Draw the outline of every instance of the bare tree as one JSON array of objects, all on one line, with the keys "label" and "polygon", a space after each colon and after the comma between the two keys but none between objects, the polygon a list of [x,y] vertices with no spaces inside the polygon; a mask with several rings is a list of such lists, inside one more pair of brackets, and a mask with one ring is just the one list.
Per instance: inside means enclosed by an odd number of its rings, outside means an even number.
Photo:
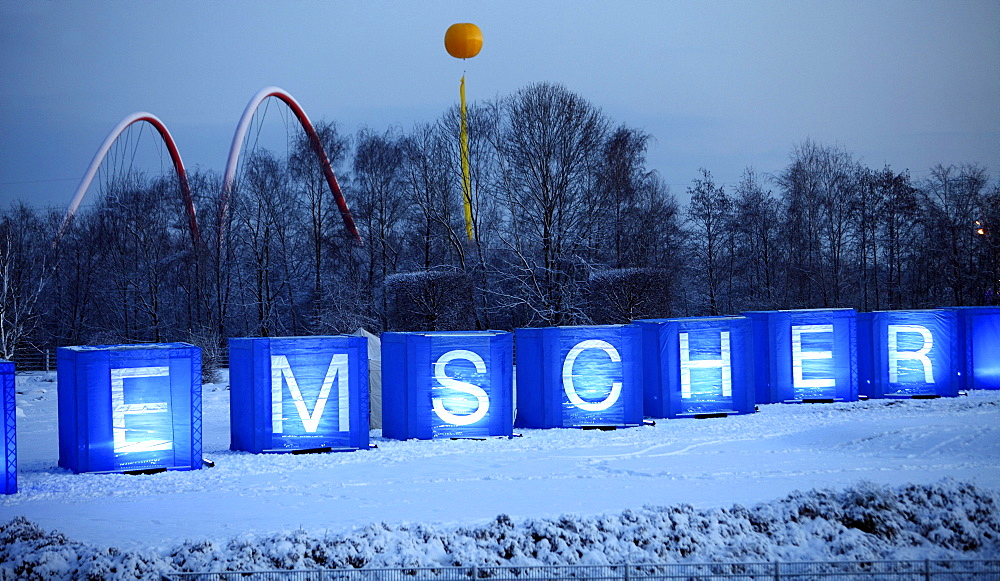
[{"label": "bare tree", "polygon": [[417,235],[408,237],[417,241],[411,247],[413,254],[411,258],[414,267],[426,270],[438,265],[454,263],[464,272],[466,264],[464,237],[464,227],[459,223],[461,219],[461,200],[450,170],[450,150],[445,133],[440,125],[423,124],[414,128],[410,134],[402,140],[404,162],[402,170],[407,198],[412,200],[417,210],[409,216],[411,226],[407,229]]},{"label": "bare tree", "polygon": [[303,238],[298,231],[305,221],[301,219],[302,208],[289,190],[286,170],[280,161],[267,151],[256,151],[247,161],[246,175],[237,188],[233,206],[233,237],[236,248],[235,253],[236,278],[242,309],[233,314],[253,323],[242,331],[261,336],[292,333],[304,327],[304,321],[296,307],[303,291],[304,274],[307,270],[302,244]]},{"label": "bare tree", "polygon": [[607,133],[608,122],[599,110],[579,96],[558,85],[542,83],[520,90],[504,104],[508,122],[500,140],[512,229],[505,233],[503,240],[509,252],[508,266],[517,290],[508,294],[513,303],[529,307],[534,321],[549,325],[567,324],[581,319],[582,297],[579,287],[587,272],[582,267],[590,252],[588,241],[601,216],[599,198],[594,194],[601,147]]},{"label": "bare tree", "polygon": [[612,244],[601,244],[609,250],[611,267],[619,268],[639,266],[636,254],[641,249],[641,242],[637,240],[637,216],[642,210],[643,192],[650,174],[645,166],[645,155],[650,136],[640,131],[621,125],[613,131],[602,145],[601,160],[597,175],[597,187],[609,218],[601,223],[606,227],[597,229],[602,242],[610,238]]},{"label": "bare tree", "polygon": [[898,308],[905,303],[902,277],[904,258],[915,254],[919,235],[919,209],[914,188],[910,187],[908,174],[895,172],[888,166],[879,171],[859,170],[859,194],[855,199],[852,211],[853,221],[854,270],[858,286],[855,306],[863,311]]},{"label": "bare tree", "polygon": [[844,306],[843,294],[848,281],[845,275],[851,230],[852,207],[859,190],[857,164],[851,154],[842,148],[822,145],[808,139],[793,149],[791,163],[776,179],[784,192],[785,220],[782,238],[786,243],[789,275],[794,294],[789,300],[797,307],[833,307]]},{"label": "bare tree", "polygon": [[765,187],[759,175],[751,168],[746,168],[739,183],[735,186],[730,225],[735,237],[733,264],[733,274],[739,278],[735,291],[740,297],[735,301],[740,311],[781,308],[779,298],[781,282],[779,275],[779,210],[777,201]]},{"label": "bare tree", "polygon": [[42,222],[31,209],[19,203],[0,216],[0,359],[13,359],[16,352],[25,340],[31,337],[40,324],[39,301],[45,289],[49,273],[46,267],[47,259],[45,252],[49,245],[45,243]]},{"label": "bare tree", "polygon": [[[357,200],[358,223],[362,236],[366,240],[364,286],[366,293],[372,300],[369,307],[378,314],[381,329],[386,327],[385,315],[388,305],[382,286],[386,277],[397,272],[399,260],[404,250],[404,238],[402,227],[410,211],[410,201],[404,197],[404,150],[398,133],[392,130],[379,134],[363,128],[358,134],[353,166],[354,173],[351,191],[353,199]],[[374,301],[377,292],[382,300]]]},{"label": "bare tree", "polygon": [[886,290],[886,303],[880,308],[889,309],[897,309],[912,305],[912,292],[920,285],[912,282],[921,261],[919,240],[923,237],[920,225],[920,210],[916,189],[912,186],[909,174],[905,172],[891,175],[883,171],[878,186],[881,191],[877,237],[880,245],[879,255],[883,256],[884,272],[884,286]]},{"label": "bare tree", "polygon": [[[173,190],[173,180],[163,179],[151,181],[137,175],[127,176],[109,190],[98,206],[98,223],[100,227],[97,243],[102,250],[106,287],[114,293],[113,298],[102,305],[107,315],[115,320],[103,322],[107,338],[122,341],[164,341],[169,336],[176,335],[177,328],[188,328],[185,298],[177,294],[186,274],[185,254],[190,254],[189,244],[177,239],[174,224],[180,215],[174,208],[175,197],[166,193]],[[123,332],[119,335],[110,331],[117,326]]]},{"label": "bare tree", "polygon": [[974,250],[978,242],[975,221],[979,217],[985,191],[988,184],[988,176],[984,168],[978,165],[946,166],[939,164],[931,169],[931,175],[922,183],[921,196],[925,210],[925,220],[930,263],[937,266],[935,275],[930,277],[932,295],[927,298],[959,306],[977,304],[972,283],[977,277]]},{"label": "bare tree", "polygon": [[55,250],[53,279],[48,294],[51,315],[46,317],[49,334],[56,345],[76,345],[88,342],[88,331],[93,319],[98,290],[102,283],[102,272],[100,266],[100,251],[97,244],[98,216],[97,212],[85,211],[74,217],[72,224]]},{"label": "bare tree", "polygon": [[438,121],[437,128],[448,148],[448,180],[452,210],[447,222],[450,226],[448,238],[454,248],[461,269],[465,271],[473,282],[472,307],[475,313],[475,329],[492,329],[495,323],[510,321],[510,309],[505,308],[506,302],[495,291],[503,280],[507,280],[508,272],[498,266],[504,262],[498,258],[504,246],[500,235],[508,230],[512,222],[507,194],[510,184],[506,181],[510,174],[503,169],[508,166],[503,155],[504,144],[502,136],[505,129],[505,101],[495,100],[469,106],[467,116],[472,197],[473,239],[469,240],[465,234],[461,208],[461,194],[458,188],[462,178],[459,141],[460,117],[457,107],[450,108]]},{"label": "bare tree", "polygon": [[722,299],[720,291],[726,254],[725,239],[730,221],[731,201],[721,186],[716,186],[711,174],[707,169],[701,168],[702,177],[694,179],[688,190],[691,200],[688,210],[688,222],[690,226],[690,240],[694,258],[693,265],[693,277],[701,283],[705,293],[704,308],[708,314],[713,316],[721,314],[720,304]]},{"label": "bare tree", "polygon": [[[303,230],[308,242],[311,284],[307,318],[311,329],[316,330],[322,326],[321,314],[325,309],[327,278],[325,274],[338,269],[332,260],[333,256],[329,249],[331,239],[341,238],[340,216],[322,169],[317,160],[313,144],[305,134],[300,134],[289,159],[289,176],[292,181],[291,186],[303,206],[307,222]],[[345,160],[349,149],[349,139],[339,133],[336,123],[315,123],[316,132],[332,166],[336,166]]]},{"label": "bare tree", "polygon": [[340,176],[366,246],[357,249],[342,232],[336,209],[309,142],[295,140],[285,158],[261,149],[245,157],[225,225],[213,211],[221,180],[209,171],[188,176],[204,239],[222,242],[196,248],[188,238],[172,180],[121,174],[103,185],[104,198],[80,213],[58,247],[46,255],[47,237],[60,218],[19,207],[0,215],[0,357],[28,346],[123,341],[189,340],[218,351],[230,336],[345,332],[358,328],[424,330],[625,322],[638,318],[720,314],[760,309],[854,306],[862,310],[1000,303],[1000,189],[980,165],[935,166],[926,180],[913,184],[907,172],[866,169],[847,150],[806,140],[792,149],[788,165],[769,182],[748,167],[738,184],[723,189],[704,168],[688,189],[692,202],[683,211],[658,174],[647,168],[646,155],[652,136],[623,124],[615,126],[594,105],[562,86],[542,82],[507,97],[468,106],[474,237],[467,238],[462,207],[458,109],[450,108],[435,122],[381,132],[364,129],[348,140],[332,123],[317,126],[330,161],[350,166]]},{"label": "bare tree", "polygon": [[646,149],[652,136],[624,125],[620,126],[609,134],[601,149],[601,161],[597,171],[597,187],[600,198],[602,219],[594,230],[592,245],[595,261],[608,267],[595,267],[588,279],[589,306],[588,314],[592,321],[599,323],[625,323],[634,319],[673,316],[679,275],[683,268],[683,237],[679,206],[657,173],[646,168]]},{"label": "bare tree", "polygon": [[996,184],[990,193],[985,195],[981,204],[980,217],[975,229],[980,248],[980,266],[979,270],[981,285],[981,304],[988,305],[1000,305],[1000,184]]}]

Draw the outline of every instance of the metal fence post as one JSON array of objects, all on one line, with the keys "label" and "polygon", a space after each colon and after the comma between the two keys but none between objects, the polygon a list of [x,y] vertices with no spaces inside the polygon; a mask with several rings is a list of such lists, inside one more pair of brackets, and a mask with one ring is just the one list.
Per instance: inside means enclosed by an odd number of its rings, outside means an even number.
[{"label": "metal fence post", "polygon": [[779,581],[781,576],[780,571],[780,562],[776,560],[775,562],[774,560],[774,577],[775,581]]},{"label": "metal fence post", "polygon": [[925,581],[930,581],[931,577],[930,566],[930,559],[925,559],[924,566],[924,577]]},{"label": "metal fence post", "polygon": [[624,581],[630,581],[630,576],[629,567],[630,569],[628,562],[627,562],[623,565],[624,569]]},{"label": "metal fence post", "polygon": [[478,579],[478,566],[473,565],[471,569],[472,576],[472,580],[475,581]]}]

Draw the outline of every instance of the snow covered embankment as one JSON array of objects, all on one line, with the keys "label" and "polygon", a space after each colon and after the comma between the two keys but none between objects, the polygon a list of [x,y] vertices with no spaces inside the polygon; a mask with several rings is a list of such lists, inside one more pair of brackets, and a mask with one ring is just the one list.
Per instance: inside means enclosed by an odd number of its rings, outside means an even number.
[{"label": "snow covered embankment", "polygon": [[172,549],[132,552],[98,548],[71,540],[57,532],[47,532],[21,517],[0,526],[0,573],[3,579],[158,578],[160,573],[197,571],[464,565],[543,565],[736,561],[865,560],[935,558],[994,558],[1000,556],[1000,493],[949,480],[932,485],[910,485],[894,488],[863,483],[842,491],[820,490],[792,494],[783,499],[747,508],[737,505],[723,509],[702,510],[686,505],[651,507],[593,518],[528,519],[517,524],[503,514],[485,527],[448,529],[416,525],[374,524],[348,535],[315,536],[299,531],[263,536],[241,536],[223,545],[190,540]]}]

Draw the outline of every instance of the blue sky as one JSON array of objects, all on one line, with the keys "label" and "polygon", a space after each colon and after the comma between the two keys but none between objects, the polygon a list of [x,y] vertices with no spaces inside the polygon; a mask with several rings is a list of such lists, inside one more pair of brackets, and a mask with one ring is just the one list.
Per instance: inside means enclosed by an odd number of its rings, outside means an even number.
[{"label": "blue sky", "polygon": [[[508,95],[536,81],[558,82],[591,101],[615,121],[643,129],[654,136],[647,161],[679,197],[704,166],[722,183],[734,183],[748,164],[765,173],[782,170],[793,145],[807,138],[848,149],[873,168],[887,164],[921,178],[934,163],[981,163],[1000,176],[1000,1],[828,1],[824,2],[524,1],[505,2],[171,1],[46,2],[0,0],[0,209],[17,199],[52,207],[65,207],[101,141],[118,121],[135,110],[153,112],[170,128],[188,168],[223,170],[230,140],[247,100],[262,87],[276,84],[292,94],[314,120],[336,121],[345,133],[432,121],[458,100],[458,81],[465,70],[470,101]],[[463,63],[444,52],[443,33],[453,22],[475,22],[484,32],[484,48],[478,57]]]}]

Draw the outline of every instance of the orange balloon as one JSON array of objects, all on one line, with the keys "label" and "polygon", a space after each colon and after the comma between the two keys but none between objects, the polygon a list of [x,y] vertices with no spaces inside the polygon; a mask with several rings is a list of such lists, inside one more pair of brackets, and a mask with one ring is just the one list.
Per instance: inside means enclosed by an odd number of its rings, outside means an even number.
[{"label": "orange balloon", "polygon": [[452,57],[465,59],[474,57],[480,52],[483,43],[483,39],[481,31],[475,24],[467,23],[458,23],[450,26],[445,35],[444,42],[446,50]]}]

